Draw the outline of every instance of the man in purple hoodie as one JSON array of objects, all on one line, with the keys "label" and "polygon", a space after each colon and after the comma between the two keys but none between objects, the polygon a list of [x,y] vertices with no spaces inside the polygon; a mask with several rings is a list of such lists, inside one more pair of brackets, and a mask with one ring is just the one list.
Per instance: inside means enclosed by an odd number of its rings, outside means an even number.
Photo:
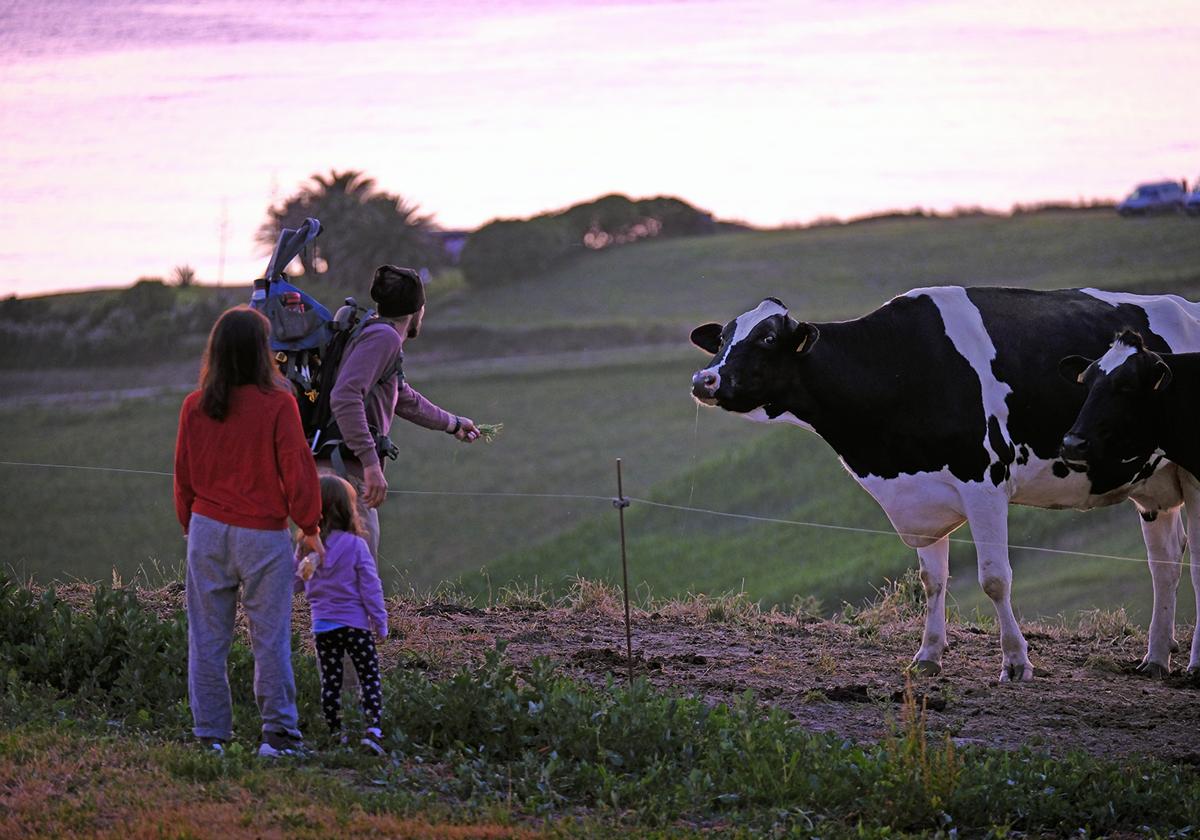
[{"label": "man in purple hoodie", "polygon": [[[449,413],[431,402],[405,382],[401,369],[404,341],[419,336],[425,312],[424,287],[417,271],[385,264],[376,270],[370,292],[377,305],[378,318],[362,330],[345,351],[330,400],[331,410],[346,445],[354,455],[345,459],[348,478],[358,486],[359,508],[371,553],[378,558],[380,535],[377,507],[385,500],[388,486],[377,446],[378,438],[388,435],[394,415],[420,426],[454,435],[459,440],[469,444],[480,436],[472,419]],[[327,462],[318,465],[328,469]]]}]

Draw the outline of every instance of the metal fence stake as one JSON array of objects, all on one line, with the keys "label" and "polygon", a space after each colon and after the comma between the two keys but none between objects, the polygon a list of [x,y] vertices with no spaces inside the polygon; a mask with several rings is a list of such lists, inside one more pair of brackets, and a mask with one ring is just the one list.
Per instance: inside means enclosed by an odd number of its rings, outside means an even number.
[{"label": "metal fence stake", "polygon": [[633,665],[631,639],[631,628],[626,550],[626,541],[624,517],[624,509],[630,506],[630,501],[623,495],[622,470],[622,462],[619,457],[616,461],[618,496],[613,501],[613,506],[618,509],[620,529],[620,544],[623,584],[625,626],[627,649],[628,679],[631,686],[633,682]]}]

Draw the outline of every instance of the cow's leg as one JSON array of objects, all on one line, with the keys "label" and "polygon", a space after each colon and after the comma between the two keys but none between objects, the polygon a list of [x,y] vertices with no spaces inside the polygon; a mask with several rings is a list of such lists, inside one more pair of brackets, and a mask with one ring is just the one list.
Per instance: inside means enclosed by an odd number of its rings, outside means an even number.
[{"label": "cow's leg", "polygon": [[992,494],[982,495],[978,498],[966,501],[967,517],[977,549],[979,583],[993,603],[999,624],[1002,655],[1001,681],[1024,681],[1033,679],[1033,668],[1028,658],[1028,647],[1014,614],[1011,603],[1012,575],[1008,549],[1007,498]]},{"label": "cow's leg", "polygon": [[[1196,602],[1195,625],[1191,644],[1188,671],[1189,675],[1200,675],[1200,559],[1197,555],[1196,546],[1191,546],[1190,551],[1190,573]],[[1188,506],[1188,531],[1200,540],[1200,530],[1192,530],[1200,528],[1200,498],[1196,504]]]},{"label": "cow's leg", "polygon": [[921,647],[913,659],[913,667],[919,674],[932,675],[940,674],[942,654],[947,648],[945,609],[946,590],[949,576],[949,537],[945,536],[928,546],[917,549],[921,569],[920,574],[927,600],[927,611]]},{"label": "cow's leg", "polygon": [[1191,675],[1200,673],[1200,559],[1197,555],[1200,548],[1195,541],[1200,540],[1200,481],[1195,477],[1181,470],[1181,484],[1185,501],[1189,536],[1190,572],[1196,600],[1196,617],[1190,652],[1188,671]]},{"label": "cow's leg", "polygon": [[[1196,676],[1200,675],[1200,561],[1194,548],[1190,552],[1191,556],[1190,571],[1196,602],[1196,617],[1190,652],[1188,671],[1189,675]],[[1189,519],[1189,532],[1192,526],[1200,527],[1200,514],[1195,521]],[[1200,536],[1200,531],[1192,532]]]},{"label": "cow's leg", "polygon": [[1181,576],[1181,561],[1185,542],[1180,507],[1159,511],[1152,521],[1142,520],[1142,529],[1147,551],[1147,559],[1153,585],[1153,604],[1148,636],[1147,653],[1138,669],[1152,676],[1161,677],[1169,673],[1171,652],[1179,649],[1174,638],[1177,587]]}]

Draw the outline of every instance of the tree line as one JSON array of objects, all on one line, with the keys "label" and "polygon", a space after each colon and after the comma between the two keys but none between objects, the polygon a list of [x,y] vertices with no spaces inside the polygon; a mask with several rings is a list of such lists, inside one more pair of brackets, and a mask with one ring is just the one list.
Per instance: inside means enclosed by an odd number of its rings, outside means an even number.
[{"label": "tree line", "polygon": [[[375,181],[359,171],[333,172],[315,175],[296,193],[270,210],[255,239],[266,249],[273,247],[282,229],[297,227],[306,217],[317,217],[325,228],[312,247],[300,256],[306,278],[319,278],[337,289],[358,289],[378,264],[393,263],[428,269],[433,275],[456,262],[456,254],[446,245],[449,238],[461,238],[462,233],[443,231],[411,201],[378,188]],[[672,196],[638,200],[614,194],[528,219],[497,219],[468,234],[461,255],[461,269],[468,284],[475,287],[509,283],[534,276],[580,254],[653,238],[709,234],[721,228],[711,214]]]},{"label": "tree line", "polygon": [[[528,219],[497,219],[472,232],[444,231],[413,202],[378,187],[375,180],[359,171],[333,171],[312,176],[296,193],[272,207],[254,237],[264,250],[264,264],[282,229],[295,227],[311,216],[322,221],[323,233],[299,257],[305,286],[319,298],[334,302],[343,294],[363,295],[376,266],[387,262],[426,269],[432,276],[457,264],[471,288],[511,283],[535,276],[587,253],[655,238],[710,234],[731,226],[679,199],[666,197],[637,200],[614,194]],[[176,265],[168,280],[141,277],[131,288],[55,298],[7,298],[0,301],[0,368],[108,365],[194,357],[199,352],[210,325],[223,308],[245,300],[246,287],[231,286],[217,290],[196,288],[197,276],[192,266]],[[446,246],[467,237],[460,255]]]}]

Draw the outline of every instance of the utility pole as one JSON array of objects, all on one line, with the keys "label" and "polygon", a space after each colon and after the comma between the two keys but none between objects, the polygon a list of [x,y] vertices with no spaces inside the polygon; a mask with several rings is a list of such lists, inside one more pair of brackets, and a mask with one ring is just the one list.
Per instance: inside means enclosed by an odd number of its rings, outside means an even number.
[{"label": "utility pole", "polygon": [[220,243],[218,273],[218,277],[217,284],[219,288],[223,285],[228,233],[228,202],[227,197],[223,197],[221,203],[221,214],[219,228],[219,235]]}]

